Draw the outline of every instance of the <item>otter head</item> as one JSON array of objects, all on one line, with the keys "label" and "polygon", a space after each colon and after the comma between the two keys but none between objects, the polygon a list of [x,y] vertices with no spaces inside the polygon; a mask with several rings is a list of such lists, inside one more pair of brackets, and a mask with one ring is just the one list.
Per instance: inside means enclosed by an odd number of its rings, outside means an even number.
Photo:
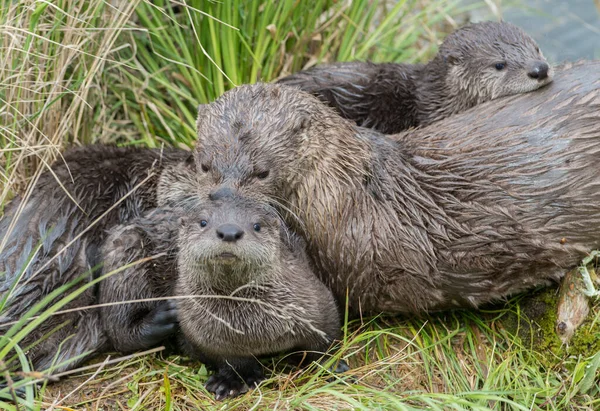
[{"label": "otter head", "polygon": [[246,200],[236,198],[226,202],[206,202],[196,210],[189,209],[185,211],[178,238],[178,265],[183,288],[193,290],[199,288],[211,289],[217,292],[232,292],[241,287],[258,284],[267,279],[280,258],[280,235],[281,223],[277,214],[271,207]]},{"label": "otter head", "polygon": [[227,92],[213,103],[200,107],[197,124],[198,140],[194,153],[197,171],[203,184],[203,196],[210,200],[220,200],[237,195],[270,203],[277,202],[283,195],[291,192],[300,176],[306,179],[306,174],[315,171],[318,157],[328,150],[323,140],[329,140],[330,121],[343,123],[347,127],[352,127],[314,97],[295,88],[273,84],[256,84],[242,86]]},{"label": "otter head", "polygon": [[468,99],[469,103],[460,108],[466,108],[498,97],[532,91],[547,84],[552,81],[552,69],[547,62],[535,41],[519,27],[506,22],[493,22],[489,21],[466,26],[449,35],[440,47],[436,65],[445,65],[445,87],[459,105],[461,99]]}]

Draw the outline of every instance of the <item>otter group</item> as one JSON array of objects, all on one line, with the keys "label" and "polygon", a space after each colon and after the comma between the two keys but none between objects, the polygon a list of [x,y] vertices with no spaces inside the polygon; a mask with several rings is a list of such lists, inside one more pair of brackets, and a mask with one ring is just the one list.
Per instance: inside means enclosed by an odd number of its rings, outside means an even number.
[{"label": "otter group", "polygon": [[[548,83],[552,74],[531,38],[505,22],[469,26],[448,37],[436,58],[426,66],[337,65],[342,72],[368,66],[379,71],[359,88],[381,92],[378,76],[390,68],[401,77],[447,64],[446,76],[495,59],[469,60],[468,50],[480,54],[483,49],[463,47],[478,29],[501,31],[495,42],[507,70],[507,84],[479,82],[474,101],[472,83],[464,87],[466,106],[442,100],[437,108],[408,96],[395,113],[376,118],[363,113],[379,113],[366,94],[358,94],[359,104],[339,99],[339,78],[317,91],[311,86],[321,80],[320,68],[294,77],[296,86],[308,78],[306,88],[335,107],[330,107],[312,95],[288,85],[259,84],[237,87],[198,111],[198,141],[194,152],[92,147],[74,150],[64,157],[75,179],[65,186],[78,202],[75,206],[49,174],[42,177],[38,192],[23,209],[0,257],[1,291],[12,303],[0,323],[18,320],[33,302],[85,272],[92,282],[102,264],[104,274],[125,267],[85,293],[73,304],[113,303],[150,298],[147,302],[121,304],[55,317],[28,344],[66,319],[78,328],[63,327],[53,343],[42,342],[29,352],[37,370],[51,367],[57,342],[74,333],[60,348],[64,359],[103,350],[137,351],[173,338],[181,349],[215,369],[206,387],[220,398],[239,394],[263,378],[256,356],[297,349],[324,353],[340,332],[339,305],[347,303],[351,313],[416,313],[460,307],[472,307],[557,280],[600,243],[595,227],[600,225],[600,172],[595,165],[600,143],[600,64],[577,65],[557,71],[557,80],[536,92],[500,99],[496,97],[532,90]],[[339,112],[360,124],[387,130],[430,124],[389,137],[340,117]],[[18,199],[9,204],[0,231],[6,234],[21,203]],[[66,178],[67,167],[58,163],[53,173]],[[363,104],[368,109],[356,115],[347,109]],[[116,208],[109,207],[139,184]],[[392,80],[401,89],[415,83]],[[475,109],[457,114],[475,104],[493,99]],[[103,214],[107,214],[88,230],[83,229]],[[392,102],[409,94],[388,95]],[[61,258],[51,258],[69,243]],[[512,39],[525,39],[519,48]],[[27,257],[36,249],[31,264]],[[341,362],[336,371],[347,369]]]}]

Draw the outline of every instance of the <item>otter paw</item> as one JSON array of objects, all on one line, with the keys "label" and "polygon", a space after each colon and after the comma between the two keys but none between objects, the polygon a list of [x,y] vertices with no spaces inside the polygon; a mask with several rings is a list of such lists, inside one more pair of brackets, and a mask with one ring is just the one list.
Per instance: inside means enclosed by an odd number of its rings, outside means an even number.
[{"label": "otter paw", "polygon": [[262,371],[253,373],[247,376],[242,380],[238,374],[233,369],[226,370],[220,369],[208,379],[205,386],[208,391],[214,394],[216,400],[221,400],[238,396],[246,392],[251,388],[257,387],[264,378]]},{"label": "otter paw", "polygon": [[175,302],[171,301],[165,301],[153,309],[146,318],[143,330],[144,335],[143,339],[148,347],[154,346],[173,334],[177,329],[178,325],[177,308]]},{"label": "otter paw", "polygon": [[329,371],[335,374],[338,374],[346,372],[350,370],[349,366],[345,361],[340,359],[337,363],[333,366],[329,368]]}]

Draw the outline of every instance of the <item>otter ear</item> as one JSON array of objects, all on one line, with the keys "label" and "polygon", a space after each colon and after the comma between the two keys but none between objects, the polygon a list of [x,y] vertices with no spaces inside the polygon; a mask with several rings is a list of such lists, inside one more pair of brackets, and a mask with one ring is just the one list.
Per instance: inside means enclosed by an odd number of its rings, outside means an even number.
[{"label": "otter ear", "polygon": [[190,170],[195,171],[196,171],[196,166],[195,157],[193,152],[190,152],[188,156],[185,161],[185,166],[189,168]]},{"label": "otter ear", "polygon": [[457,54],[453,53],[449,53],[443,56],[445,62],[450,65],[456,65],[460,63],[460,56]]}]

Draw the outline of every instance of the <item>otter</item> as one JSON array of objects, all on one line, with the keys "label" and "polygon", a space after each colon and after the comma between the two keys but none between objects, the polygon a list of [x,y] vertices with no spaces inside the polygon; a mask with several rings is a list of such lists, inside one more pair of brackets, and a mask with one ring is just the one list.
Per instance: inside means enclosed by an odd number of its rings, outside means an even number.
[{"label": "otter", "polygon": [[338,299],[347,299],[351,312],[417,313],[462,307],[474,307],[558,280],[591,250],[600,247],[600,170],[596,164],[600,145],[600,62],[589,62],[562,69],[553,83],[533,93],[493,100],[429,126],[389,137],[345,120],[313,96],[292,87],[274,84],[239,86],[199,111],[197,123],[198,140],[194,155],[203,186],[195,193],[216,201],[239,195],[270,203],[278,208],[288,226],[304,238],[316,271]]},{"label": "otter", "polygon": [[[319,360],[341,334],[340,316],[332,294],[311,270],[302,242],[282,225],[278,216],[270,207],[239,199],[226,202],[225,205],[206,207],[197,213],[186,213],[183,227],[179,233],[178,274],[176,289],[176,295],[211,296],[177,300],[180,326],[188,352],[216,371],[206,383],[207,390],[214,393],[217,400],[237,395],[258,384],[264,377],[261,365],[255,357],[294,350],[306,351],[308,361]],[[334,372],[343,372],[349,368],[341,361]]]},{"label": "otter", "polygon": [[[201,251],[188,242],[191,238],[201,236],[204,245],[215,242],[213,249],[227,248],[245,259],[224,260],[223,274],[254,273],[244,289],[237,290],[233,298],[246,298],[243,302],[222,302],[220,298],[211,303],[181,302],[183,323],[186,327],[219,330],[221,323],[213,324],[220,307],[227,309],[237,305],[242,311],[232,311],[239,324],[222,312],[223,320],[238,326],[243,325],[248,335],[231,334],[227,354],[211,351],[206,355],[197,347],[212,339],[228,340],[216,330],[209,336],[196,336],[190,331],[179,338],[179,344],[193,356],[203,359],[218,372],[208,381],[208,387],[220,399],[238,394],[263,378],[262,370],[252,355],[275,353],[295,348],[309,350],[308,359],[317,359],[316,352],[325,352],[340,333],[340,318],[332,294],[311,272],[301,241],[284,227],[272,209],[247,202],[229,203],[224,207],[203,207],[193,190],[197,184],[194,165],[188,152],[175,151],[163,153],[147,149],[128,150],[98,146],[66,152],[65,163],[53,166],[53,170],[87,213],[69,206],[68,196],[47,173],[42,175],[39,188],[16,223],[24,225],[22,218],[31,218],[19,236],[9,236],[9,248],[1,262],[9,275],[5,281],[20,281],[15,275],[26,270],[14,262],[25,264],[23,255],[30,255],[23,244],[41,241],[45,252],[34,256],[33,261],[41,273],[25,277],[37,288],[42,280],[44,288],[37,290],[19,282],[16,289],[21,299],[13,298],[8,284],[4,296],[9,299],[7,313],[25,312],[47,295],[83,273],[83,280],[90,282],[101,275],[93,267],[100,263],[106,278],[76,298],[68,308],[83,308],[83,310],[51,317],[42,324],[48,338],[40,329],[26,337],[25,344],[34,344],[28,355],[35,369],[59,372],[73,368],[91,355],[109,351],[125,353],[147,349],[162,343],[172,344],[179,328],[176,303],[173,298],[176,284],[187,294],[209,284],[205,281],[195,282],[203,272],[217,273],[219,255],[211,260],[214,266],[197,270],[195,261]],[[145,174],[150,177],[150,184],[134,192],[132,201],[109,212],[103,219],[98,217],[140,180]],[[84,240],[75,243],[77,259],[54,262],[50,258],[77,234]],[[235,226],[224,221],[242,223],[246,217],[256,233],[248,233],[243,240],[236,235],[233,240],[223,230]],[[214,237],[198,226],[197,214],[202,212],[206,220],[224,222]],[[67,166],[74,177],[71,183],[62,180]],[[8,215],[14,216],[18,202],[9,204]],[[341,361],[335,371],[346,371],[347,365]],[[219,285],[215,281],[211,292],[219,294]],[[87,227],[96,218],[99,228]],[[6,314],[2,321],[18,320]],[[242,351],[239,344],[242,340],[247,344]],[[178,276],[178,259],[183,273]],[[63,220],[54,223],[56,214]],[[100,303],[98,308],[85,307]],[[189,291],[182,284],[190,284]]]},{"label": "otter", "polygon": [[375,129],[386,134],[398,133],[411,127],[424,126],[498,97],[536,90],[552,81],[553,72],[535,41],[520,28],[507,22],[496,22],[488,21],[465,26],[450,34],[442,44],[437,55],[426,64],[375,63],[354,61],[317,66],[280,79],[279,83],[298,87],[317,96],[324,102],[337,109],[338,113],[362,126]]},{"label": "otter", "polygon": [[[148,348],[160,342],[156,337],[156,324],[162,321],[164,327],[163,340],[173,333],[175,312],[180,327],[179,344],[186,354],[203,362],[215,372],[205,385],[219,400],[240,394],[259,383],[264,377],[262,367],[255,357],[294,349],[307,350],[308,360],[317,360],[340,335],[340,318],[333,295],[312,273],[300,239],[285,228],[271,207],[239,199],[222,204],[200,203],[194,195],[195,178],[188,178],[189,186],[178,201],[170,200],[171,204],[178,204],[178,209],[162,208],[111,231],[102,250],[105,261],[105,270],[113,270],[144,257],[161,254],[161,258],[130,267],[106,280],[99,291],[101,304],[148,299],[134,304],[110,305],[102,309],[102,323],[113,348],[123,352]],[[137,318],[153,318],[151,339],[143,323]],[[169,310],[164,310],[156,298],[178,296],[169,302]],[[342,372],[349,368],[341,361],[335,371]]]},{"label": "otter", "polygon": [[[0,224],[0,242],[5,241],[0,251],[0,301],[2,305],[0,316],[0,331],[8,337],[14,336],[17,330],[9,324],[19,321],[32,307],[54,291],[79,279],[79,283],[67,292],[72,291],[83,283],[92,281],[100,275],[99,266],[101,262],[100,250],[108,229],[138,216],[157,205],[156,190],[159,175],[166,166],[184,162],[192,156],[189,151],[170,149],[162,150],[97,146],[69,149],[63,156],[63,160],[52,165],[52,172],[43,172],[27,202],[18,197],[8,204]],[[35,370],[58,372],[73,368],[91,354],[107,349],[108,342],[103,332],[98,310],[90,309],[49,317],[18,343],[22,348],[29,347],[27,354]],[[97,301],[97,286],[89,288],[62,309],[94,305]],[[161,336],[163,325],[159,320],[155,331]],[[49,305],[58,301],[63,296],[58,296]],[[153,333],[150,326],[148,337]]]}]

